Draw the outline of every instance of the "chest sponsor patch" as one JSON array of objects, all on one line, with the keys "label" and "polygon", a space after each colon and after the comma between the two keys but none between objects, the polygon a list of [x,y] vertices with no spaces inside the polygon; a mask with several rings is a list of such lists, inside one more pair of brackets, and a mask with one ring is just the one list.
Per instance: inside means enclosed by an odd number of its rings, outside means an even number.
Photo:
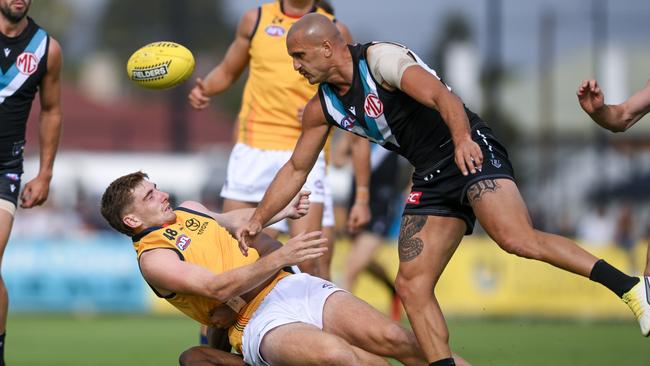
[{"label": "chest sponsor patch", "polygon": [[366,97],[364,104],[364,110],[366,115],[372,118],[376,118],[380,117],[383,113],[383,109],[384,107],[382,102],[376,94],[370,92]]},{"label": "chest sponsor patch", "polygon": [[188,248],[191,243],[191,238],[184,234],[182,234],[177,238],[176,242],[176,246],[177,246],[179,250],[184,251]]},{"label": "chest sponsor patch", "polygon": [[420,199],[422,195],[422,192],[410,192],[408,196],[406,202],[408,204],[420,204]]},{"label": "chest sponsor patch", "polygon": [[30,75],[37,71],[38,65],[39,60],[37,56],[32,53],[28,52],[24,52],[17,57],[16,62],[16,66],[21,73],[26,75]]},{"label": "chest sponsor patch", "polygon": [[277,25],[270,25],[265,28],[265,33],[273,37],[280,37],[284,36],[286,30],[282,27]]}]

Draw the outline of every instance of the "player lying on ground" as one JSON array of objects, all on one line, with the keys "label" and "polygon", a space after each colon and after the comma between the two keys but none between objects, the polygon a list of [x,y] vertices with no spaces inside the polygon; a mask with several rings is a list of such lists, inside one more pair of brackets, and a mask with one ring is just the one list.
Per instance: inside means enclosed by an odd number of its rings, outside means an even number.
[{"label": "player lying on ground", "polygon": [[[236,323],[228,329],[230,342],[243,356],[243,362],[254,365],[274,364],[293,365],[388,365],[382,356],[395,358],[407,365],[425,365],[425,360],[413,333],[393,322],[364,302],[324,280],[305,274],[291,274],[282,268],[321,256],[325,250],[319,232],[300,234],[273,251],[262,249],[250,250],[247,257],[240,253],[237,241],[229,234],[249,218],[254,209],[238,210],[223,214],[213,213],[197,202],[185,202],[174,210],[168,201],[169,195],[157,189],[144,173],[136,172],[117,179],[107,188],[102,198],[101,213],[112,227],[132,238],[142,274],[157,295],[163,297],[182,312],[203,324],[210,325],[210,313],[221,304],[226,304],[238,313]],[[304,215],[306,196],[300,196],[270,221]]]}]

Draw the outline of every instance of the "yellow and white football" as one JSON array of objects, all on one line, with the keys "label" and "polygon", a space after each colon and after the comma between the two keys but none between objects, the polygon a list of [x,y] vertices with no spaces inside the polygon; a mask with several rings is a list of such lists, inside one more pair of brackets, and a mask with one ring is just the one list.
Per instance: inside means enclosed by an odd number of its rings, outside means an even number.
[{"label": "yellow and white football", "polygon": [[170,88],[179,84],[187,79],[193,72],[195,64],[194,58],[190,50],[178,43],[162,41],[151,43],[139,49],[132,54],[128,60],[127,65],[127,72],[130,80],[143,87],[153,89],[163,89]]}]

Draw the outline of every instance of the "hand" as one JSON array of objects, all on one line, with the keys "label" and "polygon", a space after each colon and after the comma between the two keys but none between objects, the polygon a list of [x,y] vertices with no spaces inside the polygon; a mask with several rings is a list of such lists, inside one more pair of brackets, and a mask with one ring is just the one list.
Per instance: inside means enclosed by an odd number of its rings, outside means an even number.
[{"label": "hand", "polygon": [[196,78],[195,85],[190,92],[188,96],[189,103],[193,108],[201,110],[205,108],[209,105],[210,99],[206,91],[207,90],[204,81],[200,78]]},{"label": "hand", "polygon": [[604,100],[604,96],[596,80],[584,80],[576,92],[581,107],[587,114],[591,115],[605,105]]},{"label": "hand", "polygon": [[328,250],[326,246],[324,246],[328,239],[322,237],[322,232],[315,231],[308,233],[301,233],[290,239],[289,241],[276,251],[277,255],[282,255],[282,261],[285,266],[295,265],[305,261],[321,257]]},{"label": "hand", "polygon": [[369,206],[367,203],[355,203],[352,207],[349,214],[347,224],[348,232],[352,234],[356,233],[364,226],[370,221],[371,217]]},{"label": "hand", "polygon": [[468,171],[474,174],[482,169],[483,155],[481,150],[477,143],[476,143],[468,137],[467,138],[457,143],[455,141],[455,162],[464,176],[468,175]]},{"label": "hand", "polygon": [[50,180],[47,178],[38,176],[30,181],[25,185],[20,197],[21,201],[21,208],[31,208],[35,206],[39,206],[45,202],[48,196],[49,192],[49,186]]},{"label": "hand", "polygon": [[222,329],[226,329],[233,325],[237,318],[238,314],[233,310],[225,304],[221,304],[212,309],[210,313],[210,325],[214,327]]},{"label": "hand", "polygon": [[239,243],[239,248],[241,252],[244,256],[248,256],[248,249],[254,241],[256,236],[261,232],[262,226],[260,222],[253,217],[252,216],[248,223],[241,227],[236,231],[236,237]]},{"label": "hand", "polygon": [[309,199],[310,191],[304,190],[299,192],[285,209],[284,217],[292,219],[298,219],[304,216],[308,213],[310,203]]}]

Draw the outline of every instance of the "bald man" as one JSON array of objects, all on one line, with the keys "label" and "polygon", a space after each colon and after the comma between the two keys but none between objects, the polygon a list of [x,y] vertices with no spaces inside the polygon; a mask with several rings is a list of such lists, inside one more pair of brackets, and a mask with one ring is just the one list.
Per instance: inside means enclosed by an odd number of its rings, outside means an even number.
[{"label": "bald man", "polygon": [[526,258],[539,260],[591,279],[607,287],[632,308],[646,337],[650,332],[650,304],[646,300],[650,286],[647,278],[631,277],[585,251],[569,239],[535,230],[517,187],[508,154],[486,123],[464,106],[462,102],[418,56],[406,47],[390,43],[371,43],[363,45],[347,45],[338,31],[327,19],[318,15],[306,15],[292,27],[287,37],[287,47],[295,69],[313,84],[320,83],[318,94],[306,105],[302,121],[302,132],[290,160],[281,168],[249,222],[237,232],[242,251],[247,251],[247,242],[261,230],[261,224],[283,208],[299,190],[324,143],[331,125],[364,137],[406,157],[415,168],[412,179],[413,187],[405,206],[398,243],[400,262],[396,286],[419,342],[431,365],[455,365],[448,343],[449,335],[434,289],[444,269],[464,235],[471,234],[476,218],[496,243],[507,252]]}]

